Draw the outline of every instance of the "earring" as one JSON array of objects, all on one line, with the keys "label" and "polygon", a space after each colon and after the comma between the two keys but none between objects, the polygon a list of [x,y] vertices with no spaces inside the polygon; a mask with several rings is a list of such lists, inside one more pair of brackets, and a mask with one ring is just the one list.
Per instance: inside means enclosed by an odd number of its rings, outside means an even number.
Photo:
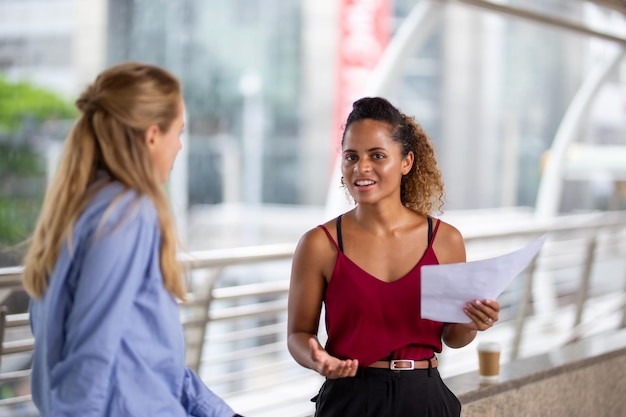
[{"label": "earring", "polygon": [[343,189],[346,199],[349,203],[356,204],[356,202],[350,193],[347,187],[343,175],[340,180],[341,184],[341,186],[339,187],[343,188]]}]

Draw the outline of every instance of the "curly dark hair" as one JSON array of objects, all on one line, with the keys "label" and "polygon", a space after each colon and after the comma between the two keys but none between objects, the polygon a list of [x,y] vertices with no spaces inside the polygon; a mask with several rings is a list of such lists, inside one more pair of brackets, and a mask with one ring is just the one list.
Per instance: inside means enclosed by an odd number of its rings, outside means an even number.
[{"label": "curly dark hair", "polygon": [[438,167],[433,145],[421,126],[415,121],[414,117],[404,114],[387,100],[380,97],[365,97],[354,102],[352,110],[347,119],[342,139],[342,147],[345,139],[345,133],[351,124],[366,119],[370,119],[384,122],[388,124],[391,138],[402,146],[402,155],[406,156],[411,151],[414,155],[414,163],[409,172],[403,176],[401,183],[401,202],[407,207],[423,215],[429,215],[435,212],[441,213],[444,201],[444,187],[441,173]]}]

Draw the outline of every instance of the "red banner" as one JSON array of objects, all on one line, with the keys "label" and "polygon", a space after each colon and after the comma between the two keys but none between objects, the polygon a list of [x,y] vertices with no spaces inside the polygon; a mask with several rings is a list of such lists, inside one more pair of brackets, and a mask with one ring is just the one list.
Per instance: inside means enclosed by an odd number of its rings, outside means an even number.
[{"label": "red banner", "polygon": [[339,53],[338,62],[336,109],[335,115],[336,119],[335,140],[337,145],[335,150],[339,149],[343,127],[345,120],[351,109],[353,102],[361,96],[372,72],[380,58],[389,41],[390,36],[391,0],[342,0],[339,12],[339,20],[340,28],[338,49]]}]

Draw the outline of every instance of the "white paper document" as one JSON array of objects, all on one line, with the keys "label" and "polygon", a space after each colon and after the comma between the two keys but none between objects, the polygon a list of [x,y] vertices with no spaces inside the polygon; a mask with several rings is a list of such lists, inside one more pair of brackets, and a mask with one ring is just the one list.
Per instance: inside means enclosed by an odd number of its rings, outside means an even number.
[{"label": "white paper document", "polygon": [[468,301],[488,299],[496,300],[513,279],[525,269],[539,252],[548,236],[544,235],[521,249],[495,258],[463,263],[436,265],[426,265],[421,268],[421,312],[422,318],[443,322],[456,323],[466,323],[471,321],[463,310]]}]

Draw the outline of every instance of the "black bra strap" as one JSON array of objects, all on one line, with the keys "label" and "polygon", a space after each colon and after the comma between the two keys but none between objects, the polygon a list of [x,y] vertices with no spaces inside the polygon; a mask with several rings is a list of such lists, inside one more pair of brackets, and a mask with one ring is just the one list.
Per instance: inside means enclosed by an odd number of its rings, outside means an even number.
[{"label": "black bra strap", "polygon": [[337,217],[336,224],[337,236],[338,244],[340,252],[344,253],[343,252],[343,246],[341,230],[341,225],[342,215],[340,215]]},{"label": "black bra strap", "polygon": [[427,216],[428,226],[428,240],[427,245],[430,246],[432,242],[431,243],[433,230],[432,218],[429,216]]}]

